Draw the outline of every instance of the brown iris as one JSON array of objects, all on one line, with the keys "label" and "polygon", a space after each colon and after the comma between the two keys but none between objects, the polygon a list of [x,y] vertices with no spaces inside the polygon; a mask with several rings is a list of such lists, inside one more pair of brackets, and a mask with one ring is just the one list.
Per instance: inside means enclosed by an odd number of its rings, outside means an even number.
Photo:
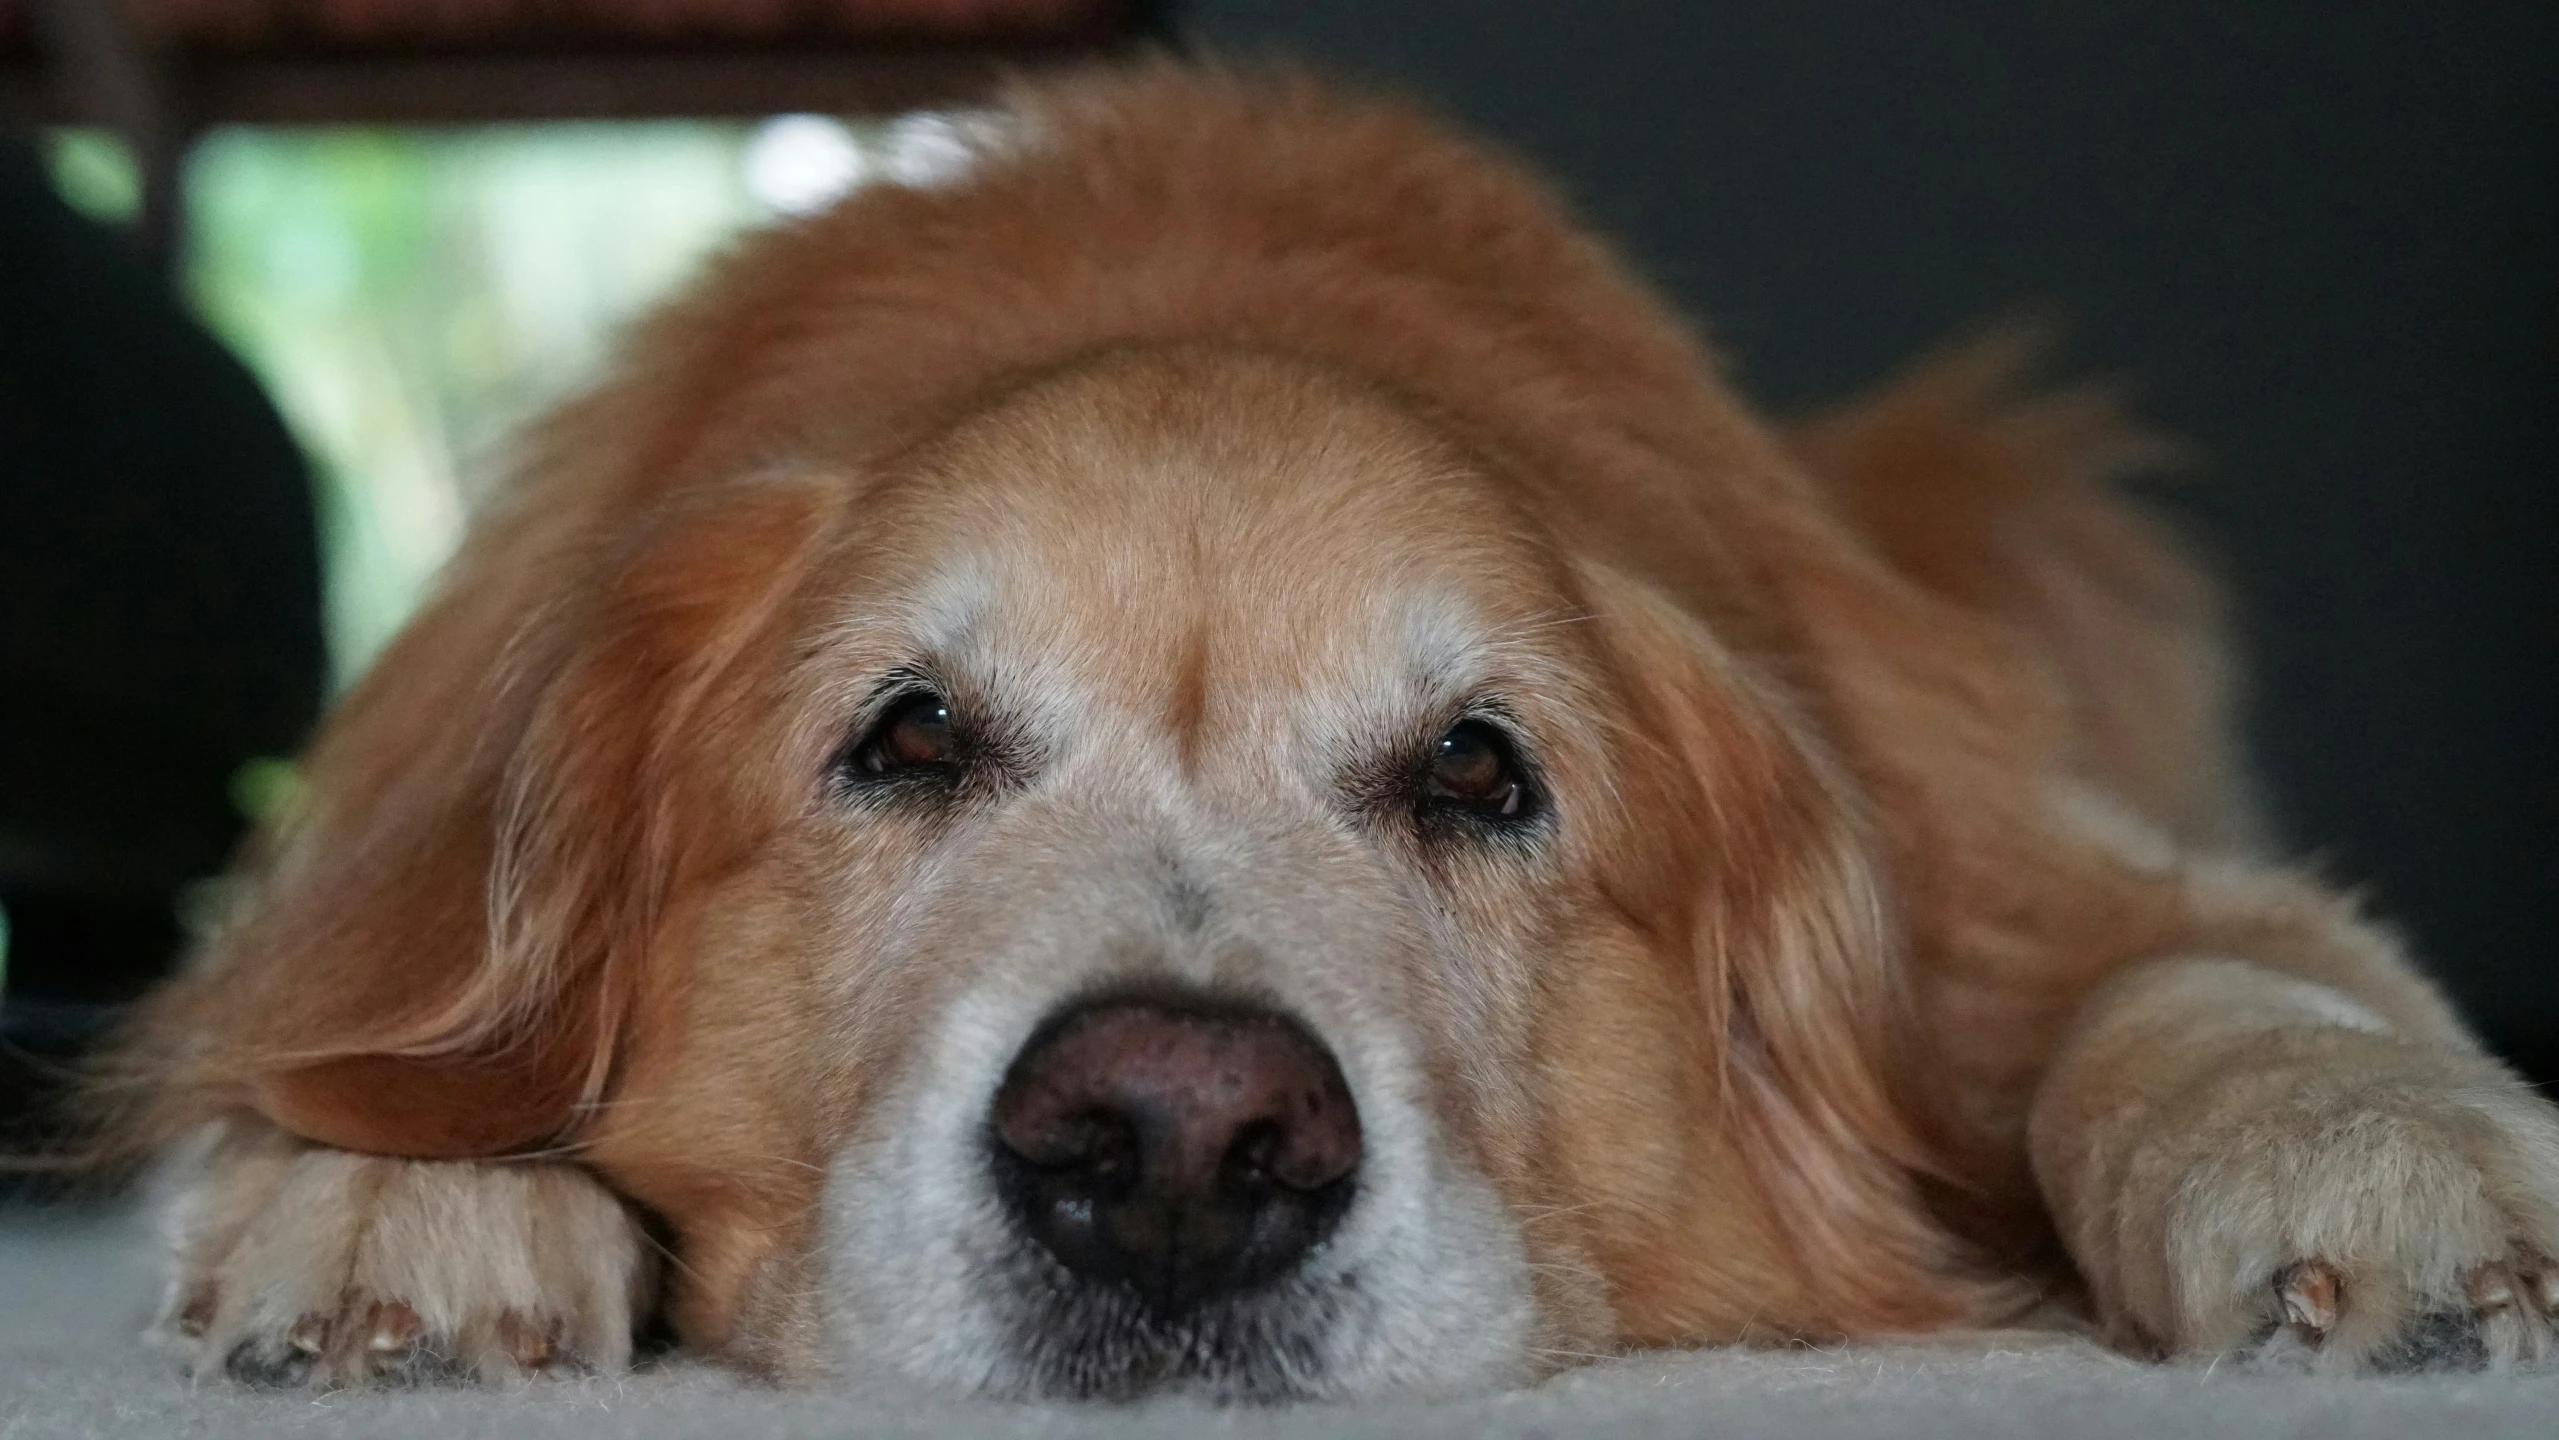
[{"label": "brown iris", "polygon": [[1528,795],[1512,746],[1499,728],[1483,720],[1469,719],[1452,726],[1435,744],[1424,788],[1430,798],[1488,820],[1511,820],[1523,817]]},{"label": "brown iris", "polygon": [[949,703],[941,696],[927,690],[902,696],[889,706],[851,755],[853,771],[864,777],[884,777],[904,772],[950,765],[956,757],[957,742]]}]

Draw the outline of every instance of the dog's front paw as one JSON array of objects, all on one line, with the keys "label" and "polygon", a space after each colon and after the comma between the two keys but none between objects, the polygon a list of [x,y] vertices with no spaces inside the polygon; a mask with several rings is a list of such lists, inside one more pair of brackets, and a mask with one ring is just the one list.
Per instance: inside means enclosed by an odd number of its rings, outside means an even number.
[{"label": "dog's front paw", "polygon": [[2191,1354],[2238,1354],[2335,1373],[2548,1365],[2559,1358],[2559,1114],[2489,1062],[2359,1031],[2337,1030],[2275,1037],[2215,1075],[2175,1136],[2133,1162],[2160,1189],[2174,1349]]},{"label": "dog's front paw", "polygon": [[497,1380],[563,1369],[613,1371],[628,1363],[633,1331],[652,1294],[653,1268],[645,1240],[628,1209],[587,1172],[565,1164],[415,1161],[351,1154],[269,1132],[220,1140],[172,1212],[178,1264],[158,1333],[182,1354],[191,1372],[266,1386],[326,1388],[449,1380]]}]

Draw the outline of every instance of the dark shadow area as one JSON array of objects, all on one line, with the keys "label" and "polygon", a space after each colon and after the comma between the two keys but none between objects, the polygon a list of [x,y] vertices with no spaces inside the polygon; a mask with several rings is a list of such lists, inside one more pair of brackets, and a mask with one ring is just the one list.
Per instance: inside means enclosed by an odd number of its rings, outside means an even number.
[{"label": "dark shadow area", "polygon": [[182,943],[186,888],[223,867],[245,826],[232,787],[245,761],[294,752],[318,710],[325,676],[314,521],[305,463],[248,373],[192,321],[124,240],[66,209],[16,139],[0,136],[0,903],[10,920],[5,1003],[0,1003],[0,1142],[20,1141],[69,1061],[112,1011],[165,971]]}]

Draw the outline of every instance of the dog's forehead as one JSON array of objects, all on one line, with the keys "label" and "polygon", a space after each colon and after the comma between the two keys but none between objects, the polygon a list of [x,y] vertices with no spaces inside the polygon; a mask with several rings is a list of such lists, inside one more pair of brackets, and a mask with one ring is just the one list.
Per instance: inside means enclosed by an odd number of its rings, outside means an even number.
[{"label": "dog's forehead", "polygon": [[1207,668],[1221,687],[1257,684],[1298,692],[1374,688],[1386,669],[1440,688],[1473,684],[1507,644],[1568,605],[1549,546],[1491,474],[1390,402],[1321,378],[1250,364],[1178,375],[1138,366],[1051,386],[955,433],[908,491],[893,546],[910,560],[889,606],[917,650],[948,661],[1015,670],[1032,665],[1143,688]]}]

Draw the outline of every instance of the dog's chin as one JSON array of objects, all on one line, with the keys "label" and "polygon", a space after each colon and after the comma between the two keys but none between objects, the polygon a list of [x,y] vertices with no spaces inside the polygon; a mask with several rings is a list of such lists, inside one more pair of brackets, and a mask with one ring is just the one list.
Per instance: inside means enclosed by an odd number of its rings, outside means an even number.
[{"label": "dog's chin", "polygon": [[988,1277],[988,1290],[1006,1296],[1009,1361],[987,1387],[998,1398],[1026,1400],[1131,1400],[1142,1396],[1173,1395],[1223,1402],[1275,1403],[1326,1397],[1338,1392],[1327,1361],[1333,1338],[1355,1323],[1346,1312],[1365,1303],[1353,1275],[1287,1278],[1252,1293],[1224,1297],[1162,1315],[1128,1287],[1083,1282],[1028,1244],[998,1274]]}]

